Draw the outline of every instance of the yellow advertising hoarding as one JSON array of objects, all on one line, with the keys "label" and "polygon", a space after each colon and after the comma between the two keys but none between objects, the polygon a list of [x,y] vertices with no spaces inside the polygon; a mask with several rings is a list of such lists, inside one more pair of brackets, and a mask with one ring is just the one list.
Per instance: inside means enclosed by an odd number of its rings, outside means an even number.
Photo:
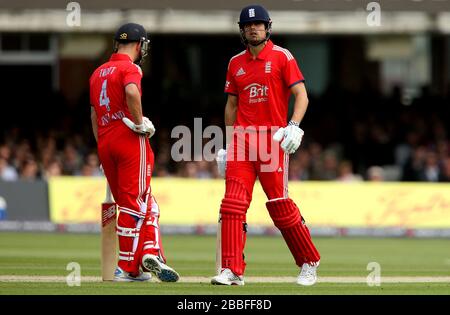
[{"label": "yellow advertising hoarding", "polygon": [[[450,228],[450,184],[393,183],[364,183],[314,182],[289,182],[289,195],[298,205],[309,226],[357,227],[396,227],[419,228]],[[152,182],[152,189],[161,209],[161,224],[182,225],[200,225],[216,223],[220,204],[224,191],[224,180],[209,180],[170,178],[154,178]],[[56,223],[79,223],[100,222],[100,205],[104,198],[106,180],[102,178],[60,177],[49,180],[50,219]],[[252,203],[247,216],[250,225],[273,225],[265,207],[266,198],[259,184],[256,182]]]}]

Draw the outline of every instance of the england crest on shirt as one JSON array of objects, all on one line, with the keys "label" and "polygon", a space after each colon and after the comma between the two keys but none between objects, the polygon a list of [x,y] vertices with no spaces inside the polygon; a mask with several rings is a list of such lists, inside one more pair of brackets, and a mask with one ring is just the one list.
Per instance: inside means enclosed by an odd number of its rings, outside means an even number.
[{"label": "england crest on shirt", "polygon": [[265,73],[271,73],[271,61],[267,61],[265,65]]}]

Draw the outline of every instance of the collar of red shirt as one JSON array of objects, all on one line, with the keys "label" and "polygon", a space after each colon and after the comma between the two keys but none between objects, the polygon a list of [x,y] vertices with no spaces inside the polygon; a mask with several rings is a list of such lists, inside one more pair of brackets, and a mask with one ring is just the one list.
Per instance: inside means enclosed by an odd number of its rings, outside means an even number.
[{"label": "collar of red shirt", "polygon": [[[265,46],[260,52],[257,56],[256,59],[264,60],[272,50],[274,45],[272,41],[270,40],[268,40]],[[248,59],[253,60],[253,56],[250,51],[250,48],[247,48],[246,53]]]},{"label": "collar of red shirt", "polygon": [[131,57],[129,55],[120,53],[113,53],[111,56],[110,61],[117,61],[121,60],[126,61],[131,61],[132,63]]}]

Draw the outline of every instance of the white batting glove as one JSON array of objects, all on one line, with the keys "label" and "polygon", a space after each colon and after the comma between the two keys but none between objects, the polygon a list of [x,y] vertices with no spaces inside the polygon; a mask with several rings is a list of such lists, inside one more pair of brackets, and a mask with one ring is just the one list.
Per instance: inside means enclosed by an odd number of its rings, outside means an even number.
[{"label": "white batting glove", "polygon": [[225,176],[226,166],[226,164],[227,150],[223,149],[220,149],[217,154],[216,159],[218,170],[219,174],[223,177]]},{"label": "white batting glove", "polygon": [[289,124],[286,128],[281,128],[274,134],[273,139],[278,142],[282,141],[280,145],[284,152],[289,154],[293,154],[297,150],[301,143],[304,132],[301,128],[294,124]]},{"label": "white batting glove", "polygon": [[129,118],[125,117],[121,119],[125,124],[128,127],[133,131],[139,134],[145,135],[149,138],[151,138],[155,133],[155,128],[151,121],[146,117],[143,117],[143,121],[142,124],[137,125],[130,120]]}]

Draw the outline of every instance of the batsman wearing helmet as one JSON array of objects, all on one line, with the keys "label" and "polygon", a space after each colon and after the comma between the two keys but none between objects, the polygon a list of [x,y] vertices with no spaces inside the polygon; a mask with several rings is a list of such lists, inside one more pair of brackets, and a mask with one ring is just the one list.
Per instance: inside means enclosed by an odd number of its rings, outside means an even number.
[{"label": "batsman wearing helmet", "polygon": [[98,154],[113,195],[119,210],[116,229],[119,242],[119,261],[114,276],[114,281],[148,281],[151,277],[148,271],[155,274],[161,281],[170,282],[177,281],[179,277],[176,271],[166,265],[159,230],[159,208],[151,192],[150,183],[154,160],[154,156],[149,141],[156,129],[148,118],[143,117],[141,99],[141,87],[142,71],[139,65],[148,54],[149,42],[145,29],[140,24],[128,23],[121,26],[117,31],[114,38],[114,52],[109,61],[97,68],[90,78],[90,95],[92,128],[98,145]]},{"label": "batsman wearing helmet", "polygon": [[[226,185],[225,194],[220,206],[221,228],[221,254],[219,274],[211,279],[211,284],[234,285],[244,285],[245,262],[243,253],[246,239],[246,213],[251,201],[253,188],[256,178],[258,178],[268,199],[266,207],[275,225],[281,232],[297,264],[301,270],[296,282],[301,285],[313,285],[317,280],[316,270],[319,265],[320,256],[312,240],[304,219],[294,201],[288,197],[287,183],[289,155],[294,153],[300,145],[304,132],[299,126],[306,112],[308,100],[303,76],[294,57],[288,50],[274,44],[270,39],[272,22],[266,9],[259,5],[251,5],[242,9],[238,23],[242,41],[246,47],[244,51],[231,58],[228,67],[225,88],[228,97],[225,109],[225,124],[232,127],[232,135],[227,137],[227,149],[219,151],[217,158],[219,172],[225,175]],[[292,93],[295,98],[293,114],[288,120],[288,102]],[[270,156],[270,166],[266,157],[265,152]]]}]

